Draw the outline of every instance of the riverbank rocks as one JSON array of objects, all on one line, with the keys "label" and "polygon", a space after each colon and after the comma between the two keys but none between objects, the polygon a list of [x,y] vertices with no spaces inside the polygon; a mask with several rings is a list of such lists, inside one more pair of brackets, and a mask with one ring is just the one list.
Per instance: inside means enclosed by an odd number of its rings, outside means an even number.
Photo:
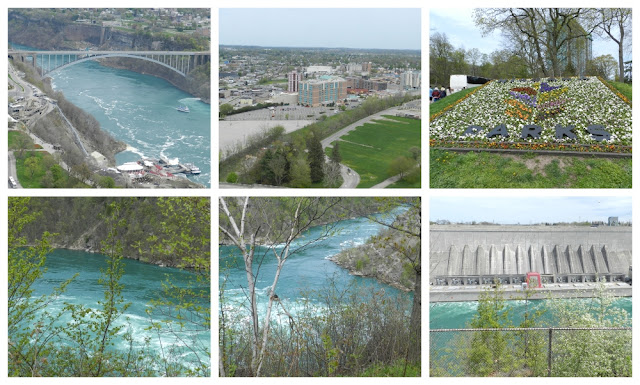
[{"label": "riverbank rocks", "polygon": [[[417,237],[409,235],[397,230],[385,229],[376,236],[369,239],[365,244],[345,250],[329,259],[340,266],[349,270],[350,274],[374,278],[382,282],[404,291],[413,291],[415,283],[415,260],[419,261],[420,241]],[[412,211],[407,211],[396,219],[394,225],[401,228],[407,228],[419,232],[419,224],[416,213]]]}]

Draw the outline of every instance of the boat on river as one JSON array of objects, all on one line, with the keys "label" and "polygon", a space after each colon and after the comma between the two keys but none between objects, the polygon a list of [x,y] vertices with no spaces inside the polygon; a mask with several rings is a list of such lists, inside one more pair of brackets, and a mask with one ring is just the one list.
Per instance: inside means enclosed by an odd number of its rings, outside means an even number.
[{"label": "boat on river", "polygon": [[180,106],[176,108],[177,110],[177,111],[181,112],[188,113],[190,112],[189,108],[186,106]]},{"label": "boat on river", "polygon": [[194,175],[198,175],[201,174],[201,170],[196,166],[192,163],[188,163],[184,165],[186,166],[185,167],[190,170],[190,174]]}]

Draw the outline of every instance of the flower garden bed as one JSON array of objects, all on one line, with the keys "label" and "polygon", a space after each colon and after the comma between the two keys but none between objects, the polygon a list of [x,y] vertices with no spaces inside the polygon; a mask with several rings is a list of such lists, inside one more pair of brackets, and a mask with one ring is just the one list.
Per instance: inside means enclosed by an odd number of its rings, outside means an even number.
[{"label": "flower garden bed", "polygon": [[494,80],[480,87],[466,97],[431,117],[430,130],[430,146],[440,148],[503,149],[529,151],[562,151],[631,154],[632,138],[632,114],[631,103],[623,96],[597,77],[586,78]]}]

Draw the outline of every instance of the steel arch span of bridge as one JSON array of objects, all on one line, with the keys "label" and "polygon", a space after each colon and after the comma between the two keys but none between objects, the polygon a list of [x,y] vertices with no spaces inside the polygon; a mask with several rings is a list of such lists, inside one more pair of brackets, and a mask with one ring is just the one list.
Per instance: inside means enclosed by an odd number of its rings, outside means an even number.
[{"label": "steel arch span of bridge", "polygon": [[9,56],[22,61],[30,61],[32,66],[39,70],[40,76],[44,76],[56,70],[86,61],[112,57],[125,57],[138,59],[156,63],[172,70],[185,77],[194,69],[198,66],[205,64],[211,60],[210,52],[206,51],[192,52],[194,51],[29,51],[9,50]]}]

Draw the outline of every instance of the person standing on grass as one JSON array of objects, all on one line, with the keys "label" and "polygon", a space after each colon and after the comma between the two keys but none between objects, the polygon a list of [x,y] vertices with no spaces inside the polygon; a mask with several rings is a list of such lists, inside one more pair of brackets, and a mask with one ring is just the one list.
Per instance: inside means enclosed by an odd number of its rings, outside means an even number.
[{"label": "person standing on grass", "polygon": [[440,92],[438,88],[436,87],[433,92],[432,94],[433,102],[435,102],[439,100],[440,96]]}]

